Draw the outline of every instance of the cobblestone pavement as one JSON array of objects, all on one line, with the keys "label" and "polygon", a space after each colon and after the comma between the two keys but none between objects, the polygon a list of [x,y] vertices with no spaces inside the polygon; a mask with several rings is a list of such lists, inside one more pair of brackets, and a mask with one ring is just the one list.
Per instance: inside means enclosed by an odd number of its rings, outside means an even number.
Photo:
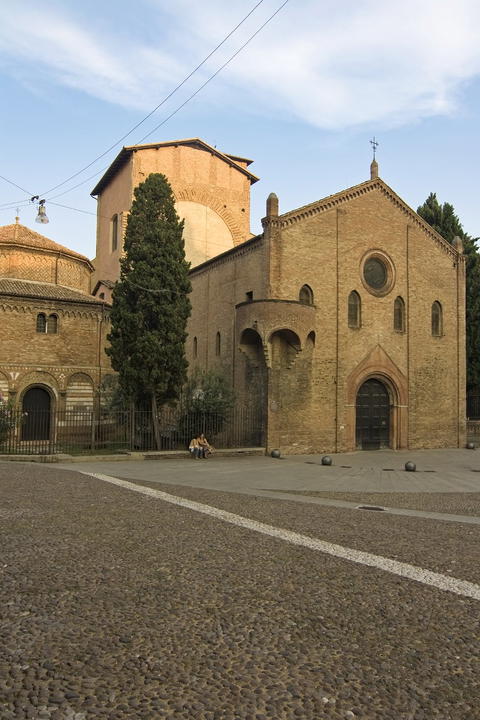
[{"label": "cobblestone pavement", "polygon": [[[479,602],[374,569],[303,548],[120,488],[75,471],[91,469],[0,463],[0,523],[1,529],[0,720],[35,718],[47,720],[193,718],[201,720],[287,720],[327,718],[476,720],[480,718]],[[214,463],[167,462],[119,463],[109,473],[304,534],[393,558],[476,583],[480,582],[480,526],[285,500],[242,492],[238,474],[245,473],[244,489],[254,481],[263,488],[324,490],[308,460],[284,463],[252,458]],[[464,510],[453,478],[437,478],[427,491],[439,509],[449,513]],[[457,485],[469,493],[479,492],[478,478],[467,465]],[[417,489],[431,480],[416,474],[410,481]],[[200,486],[227,483],[234,492]],[[386,490],[374,480],[369,491]],[[446,499],[433,496],[444,491]]]}]

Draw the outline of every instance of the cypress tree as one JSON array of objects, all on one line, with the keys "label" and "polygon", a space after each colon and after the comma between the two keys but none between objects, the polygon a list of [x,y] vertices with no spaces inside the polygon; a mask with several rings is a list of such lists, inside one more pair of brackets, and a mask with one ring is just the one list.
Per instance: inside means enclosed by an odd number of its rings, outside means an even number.
[{"label": "cypress tree", "polygon": [[108,337],[110,344],[106,352],[110,356],[113,369],[119,373],[119,384],[123,395],[132,405],[147,404],[151,407],[157,446],[159,448],[158,406],[178,397],[186,378],[187,363],[185,355],[186,326],[191,310],[189,296],[191,286],[188,276],[189,265],[184,256],[183,223],[176,213],[171,187],[163,174],[152,174],[136,188],[126,230],[120,276],[112,293],[111,331]]},{"label": "cypress tree", "polygon": [[466,346],[467,368],[467,390],[480,392],[480,256],[476,244],[478,238],[474,238],[466,233],[452,205],[448,203],[440,204],[435,193],[431,193],[423,204],[417,209],[417,213],[451,244],[457,235],[463,240],[466,263]]}]

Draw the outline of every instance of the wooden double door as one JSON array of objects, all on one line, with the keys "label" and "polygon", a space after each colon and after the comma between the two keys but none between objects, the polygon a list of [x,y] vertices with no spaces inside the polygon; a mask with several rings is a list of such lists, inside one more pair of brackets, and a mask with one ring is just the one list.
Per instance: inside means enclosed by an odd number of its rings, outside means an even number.
[{"label": "wooden double door", "polygon": [[363,383],[358,391],[356,401],[356,449],[372,450],[390,447],[390,398],[386,386],[379,380],[372,378]]}]

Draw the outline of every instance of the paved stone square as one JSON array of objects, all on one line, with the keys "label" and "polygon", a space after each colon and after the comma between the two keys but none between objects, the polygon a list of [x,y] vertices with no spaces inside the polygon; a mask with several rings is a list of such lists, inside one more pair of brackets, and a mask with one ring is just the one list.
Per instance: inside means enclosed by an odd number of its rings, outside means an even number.
[{"label": "paved stone square", "polygon": [[[320,552],[105,482],[84,473],[101,473],[227,511],[284,530],[412,566],[480,588],[480,453],[458,450],[409,453],[354,453],[333,457],[334,467],[321,466],[319,457],[289,457],[279,461],[268,457],[80,463],[66,466],[13,463],[0,463],[1,584],[0,669],[0,719],[160,718],[243,719],[390,718],[460,720],[480,718],[479,600],[373,567]],[[406,458],[417,462],[416,474],[402,470]],[[364,504],[386,507],[382,512],[356,509]]]}]

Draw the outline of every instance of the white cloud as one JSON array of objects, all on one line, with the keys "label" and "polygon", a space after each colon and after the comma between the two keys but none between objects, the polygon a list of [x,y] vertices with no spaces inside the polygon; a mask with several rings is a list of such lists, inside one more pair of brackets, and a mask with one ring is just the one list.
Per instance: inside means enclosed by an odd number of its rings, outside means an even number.
[{"label": "white cloud", "polygon": [[[339,129],[360,124],[397,125],[424,117],[455,112],[464,85],[480,73],[480,45],[476,34],[480,23],[480,4],[475,0],[404,0],[400,3],[381,0],[345,0],[341,2],[310,0],[291,0],[281,12],[210,86],[218,104],[226,100],[262,113],[283,113],[322,128]],[[36,10],[24,2],[3,9],[0,32],[0,52],[8,57],[35,64],[58,83],[73,87],[110,102],[149,111],[247,12],[243,0],[204,0],[203,4],[185,0],[146,0],[138,5],[139,12],[150,13],[152,25],[159,28],[158,43],[151,38],[130,37],[121,23],[98,27],[87,16],[82,27],[60,10]],[[280,5],[280,0],[266,0],[243,27],[210,62],[206,70],[189,86],[192,90],[215,69]]]}]

